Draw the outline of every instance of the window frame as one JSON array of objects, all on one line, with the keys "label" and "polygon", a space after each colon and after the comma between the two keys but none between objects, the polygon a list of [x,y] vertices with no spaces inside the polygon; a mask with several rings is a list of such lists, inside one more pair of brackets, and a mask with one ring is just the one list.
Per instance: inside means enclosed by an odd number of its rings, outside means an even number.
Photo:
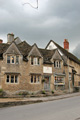
[{"label": "window frame", "polygon": [[59,60],[54,60],[54,68],[61,68],[61,61]]},{"label": "window frame", "polygon": [[[40,75],[31,75],[30,82],[32,84],[40,84]],[[33,82],[31,82],[31,80],[33,77]]]},{"label": "window frame", "polygon": [[[20,76],[16,75],[7,74],[6,77],[6,84],[19,84],[19,77]],[[9,82],[7,82],[7,76],[9,76]],[[13,75],[13,82],[11,82],[11,78]],[[17,82],[15,82],[16,78],[15,80],[15,76],[17,76]]]},{"label": "window frame", "polygon": [[[65,85],[65,80],[64,76],[56,75],[54,77],[54,85]],[[61,79],[63,80],[58,80]],[[55,78],[56,78],[56,79],[55,80]],[[56,81],[57,81],[57,82],[56,83]],[[62,82],[59,82],[60,81]]]}]

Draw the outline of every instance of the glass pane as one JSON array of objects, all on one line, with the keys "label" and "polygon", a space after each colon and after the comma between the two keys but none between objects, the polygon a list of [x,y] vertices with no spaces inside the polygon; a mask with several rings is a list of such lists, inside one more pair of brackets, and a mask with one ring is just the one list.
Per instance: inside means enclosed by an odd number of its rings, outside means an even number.
[{"label": "glass pane", "polygon": [[34,76],[34,83],[36,83],[36,76]]},{"label": "glass pane", "polygon": [[31,76],[31,83],[33,83],[33,76]]},{"label": "glass pane", "polygon": [[18,83],[18,76],[15,76],[15,83]]},{"label": "glass pane", "polygon": [[11,76],[11,83],[14,83],[14,76]]},{"label": "glass pane", "polygon": [[40,82],[40,77],[38,75],[38,82]]},{"label": "glass pane", "polygon": [[34,58],[34,65],[37,65],[37,58]]},{"label": "glass pane", "polygon": [[31,63],[33,66],[33,57],[31,57]]},{"label": "glass pane", "polygon": [[14,56],[12,56],[12,63],[14,63]]},{"label": "glass pane", "polygon": [[40,58],[38,58],[38,66],[40,63]]},{"label": "glass pane", "polygon": [[7,75],[7,77],[6,82],[9,83],[9,75]]},{"label": "glass pane", "polygon": [[16,56],[16,63],[19,64],[19,56]]},{"label": "glass pane", "polygon": [[10,63],[10,56],[7,56],[7,63]]}]

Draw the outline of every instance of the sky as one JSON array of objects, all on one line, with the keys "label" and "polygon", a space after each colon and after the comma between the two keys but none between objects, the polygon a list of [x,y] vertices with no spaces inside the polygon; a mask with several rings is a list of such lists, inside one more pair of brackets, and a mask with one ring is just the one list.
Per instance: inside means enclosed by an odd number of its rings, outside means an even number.
[{"label": "sky", "polygon": [[49,41],[52,40],[53,40],[63,47],[63,43],[64,39],[68,39],[70,48],[69,51],[73,53],[79,58],[80,58],[80,52],[79,54],[80,48],[79,49],[80,43],[80,0],[38,0],[38,9],[35,9],[28,4],[23,5],[23,4],[28,2],[29,3],[33,6],[36,7],[37,5],[37,0],[0,0],[0,39],[3,39],[3,42],[7,42],[7,34],[9,33],[13,33],[16,37],[18,36],[23,42],[24,40],[27,42],[31,45],[32,45],[35,43],[39,46],[37,47],[45,48]]}]

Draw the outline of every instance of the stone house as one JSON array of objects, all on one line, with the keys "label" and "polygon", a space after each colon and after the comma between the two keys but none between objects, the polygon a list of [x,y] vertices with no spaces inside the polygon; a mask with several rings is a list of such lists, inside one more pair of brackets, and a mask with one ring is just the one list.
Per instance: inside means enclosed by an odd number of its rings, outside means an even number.
[{"label": "stone house", "polygon": [[79,86],[80,84],[80,62],[77,57],[76,57],[68,51],[69,49],[69,43],[66,38],[64,41],[64,48],[63,48],[52,40],[48,43],[45,49],[37,48],[39,47],[35,44],[31,46],[25,41],[22,42],[19,38],[14,39],[14,35],[12,34],[8,34],[7,37],[7,43],[2,43],[2,40],[0,40],[0,88],[1,88],[8,93],[15,93],[21,91],[36,92],[44,90],[46,91],[59,90],[57,89],[63,90],[67,89],[72,90],[74,86]]}]

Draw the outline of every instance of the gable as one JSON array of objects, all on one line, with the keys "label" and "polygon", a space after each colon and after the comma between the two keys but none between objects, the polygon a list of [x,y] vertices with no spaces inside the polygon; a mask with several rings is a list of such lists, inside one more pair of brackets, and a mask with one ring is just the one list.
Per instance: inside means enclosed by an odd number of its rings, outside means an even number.
[{"label": "gable", "polygon": [[51,50],[57,49],[57,46],[51,41],[48,45],[46,49]]},{"label": "gable", "polygon": [[36,45],[34,45],[30,52],[28,56],[41,57],[42,57],[42,56]]},{"label": "gable", "polygon": [[11,54],[20,55],[21,54],[17,47],[15,43],[13,42],[8,48],[4,54]]},{"label": "gable", "polygon": [[62,60],[62,58],[59,52],[57,51],[59,50],[56,50],[52,58],[52,59],[57,60]]}]

